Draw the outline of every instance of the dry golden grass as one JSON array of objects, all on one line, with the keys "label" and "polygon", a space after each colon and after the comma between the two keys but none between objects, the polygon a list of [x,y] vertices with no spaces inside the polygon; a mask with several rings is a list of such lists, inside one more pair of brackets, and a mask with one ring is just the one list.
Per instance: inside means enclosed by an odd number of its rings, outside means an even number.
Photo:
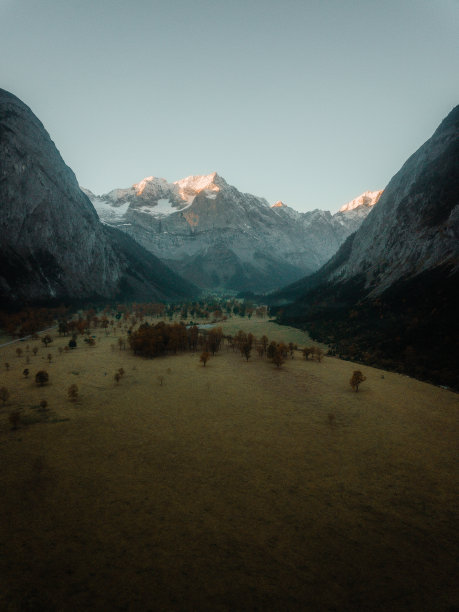
[{"label": "dry golden grass", "polygon": [[[1,610],[385,610],[453,610],[457,605],[457,433],[458,395],[403,376],[326,357],[321,363],[303,361],[299,352],[280,369],[254,355],[249,362],[225,347],[203,367],[197,353],[147,360],[110,347],[117,339],[97,329],[97,347],[89,348],[80,340],[76,350],[60,356],[57,349],[69,340],[56,337],[47,350],[40,344],[38,356],[16,358],[16,344],[0,349],[0,385],[9,388],[11,398],[0,409],[0,445],[1,449],[0,604]],[[222,325],[230,334],[242,329],[277,340],[311,343],[304,333],[263,321],[231,319]],[[348,381],[354,369],[361,369],[367,377],[358,394],[352,392]],[[7,416],[17,409],[28,424],[13,432]],[[35,372],[42,368],[48,370],[51,382],[41,389],[34,384]],[[76,403],[68,400],[67,389],[77,383],[80,395]],[[118,385],[113,378],[120,366],[126,371]],[[49,403],[47,413],[35,408],[43,398]],[[29,379],[21,377],[24,367],[31,369]],[[12,364],[6,373],[3,362]]]}]

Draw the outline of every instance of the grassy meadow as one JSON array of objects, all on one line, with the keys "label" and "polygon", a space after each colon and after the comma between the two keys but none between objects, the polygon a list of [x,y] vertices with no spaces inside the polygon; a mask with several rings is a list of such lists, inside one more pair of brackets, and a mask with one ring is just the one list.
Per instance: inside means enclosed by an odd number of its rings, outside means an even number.
[{"label": "grassy meadow", "polygon": [[[32,339],[0,348],[0,386],[9,389],[10,397],[0,404],[0,609],[9,611],[114,610],[181,610],[444,611],[458,610],[457,457],[459,395],[401,375],[326,357],[320,362],[303,360],[300,350],[279,369],[253,351],[249,362],[225,346],[203,367],[196,352],[145,360],[117,347],[117,335],[95,329],[96,345],[90,348],[79,338],[77,350],[58,353],[70,340],[53,333],[49,348]],[[231,335],[240,329],[272,340],[312,344],[306,333],[260,319],[231,318],[220,324]],[[356,368],[367,376],[358,393],[351,392],[349,379]],[[40,368],[49,372],[49,384],[39,388],[33,379]],[[66,390],[73,383],[80,388],[77,402],[69,401]],[[21,421],[14,430],[8,416],[19,410]],[[117,385],[113,376],[121,366],[126,372]],[[39,347],[36,357],[25,345]],[[45,411],[38,406],[43,399],[49,403]],[[31,372],[27,379],[21,374],[26,366]]]}]

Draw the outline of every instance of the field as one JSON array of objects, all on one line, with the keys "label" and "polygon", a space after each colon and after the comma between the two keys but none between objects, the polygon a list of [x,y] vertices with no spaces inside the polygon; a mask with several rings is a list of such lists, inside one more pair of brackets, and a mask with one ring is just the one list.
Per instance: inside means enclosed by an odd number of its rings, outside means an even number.
[{"label": "field", "polygon": [[[118,349],[117,337],[97,329],[95,348],[78,341],[78,349],[58,354],[69,341],[53,333],[54,342],[46,349],[39,340],[0,347],[0,387],[7,387],[11,396],[0,409],[1,495],[0,548],[0,610],[168,610],[455,611],[459,609],[458,581],[457,490],[458,394],[402,376],[325,356],[321,363],[303,360],[299,351],[279,369],[254,353],[249,362],[225,347],[203,367],[196,352],[147,360]],[[229,334],[241,329],[303,346],[311,343],[305,333],[258,319],[230,319],[222,325]],[[358,393],[352,392],[348,380],[356,368],[367,376]],[[49,385],[37,387],[33,375],[43,367],[50,375]],[[73,403],[67,397],[67,388],[77,383],[80,397]],[[13,430],[8,416],[19,409],[22,422]],[[118,385],[113,377],[120,366],[126,371]],[[26,343],[40,348],[36,356],[25,351]],[[38,407],[43,398],[49,403],[45,411]],[[26,366],[31,370],[27,379],[21,375]]]}]

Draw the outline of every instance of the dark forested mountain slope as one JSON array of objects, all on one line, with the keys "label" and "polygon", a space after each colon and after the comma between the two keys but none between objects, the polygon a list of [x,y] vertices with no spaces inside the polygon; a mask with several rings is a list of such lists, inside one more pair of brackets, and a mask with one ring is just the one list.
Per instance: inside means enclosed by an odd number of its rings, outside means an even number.
[{"label": "dark forested mountain slope", "polygon": [[192,294],[194,286],[179,277],[152,255],[120,231],[104,226],[88,198],[80,189],[73,171],[65,164],[42,124],[27,106],[11,93],[0,89],[0,298],[4,304],[62,299],[109,298],[145,299],[177,298]]}]

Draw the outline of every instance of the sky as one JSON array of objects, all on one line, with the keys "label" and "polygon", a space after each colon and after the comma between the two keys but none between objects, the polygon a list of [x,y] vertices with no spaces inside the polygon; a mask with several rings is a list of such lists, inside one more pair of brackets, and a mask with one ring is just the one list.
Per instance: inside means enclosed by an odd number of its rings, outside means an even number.
[{"label": "sky", "polygon": [[459,0],[34,0],[0,0],[0,86],[21,98],[41,120],[68,165],[73,169],[80,184],[99,195],[117,187],[127,187],[150,175],[172,180],[216,171],[238,190],[266,198],[271,205],[279,199],[298,210],[325,209],[334,211],[364,191],[383,188],[411,154],[428,139],[444,117],[459,101]]}]

